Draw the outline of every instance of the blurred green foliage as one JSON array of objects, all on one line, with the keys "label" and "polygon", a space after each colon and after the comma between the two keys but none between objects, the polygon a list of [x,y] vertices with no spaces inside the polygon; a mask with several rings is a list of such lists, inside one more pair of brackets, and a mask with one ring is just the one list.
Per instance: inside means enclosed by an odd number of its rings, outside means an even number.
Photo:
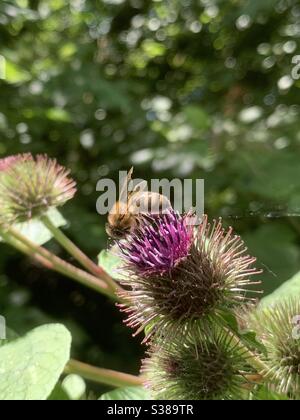
[{"label": "blurred green foliage", "polygon": [[[107,244],[103,219],[96,214],[96,181],[103,176],[117,178],[118,171],[134,164],[136,176],[145,178],[162,177],[205,178],[206,210],[211,217],[223,216],[227,224],[233,224],[257,257],[265,271],[262,276],[264,288],[268,293],[299,270],[300,256],[300,167],[299,95],[300,81],[300,6],[297,0],[97,0],[22,0],[2,1],[0,7],[0,150],[1,156],[28,151],[49,154],[70,168],[79,185],[78,197],[62,211],[70,223],[67,230],[71,237],[94,258]],[[0,291],[0,312],[6,314],[13,328],[23,331],[40,324],[41,318],[61,319],[71,328],[75,342],[75,355],[87,361],[125,370],[137,371],[140,351],[129,337],[130,333],[120,325],[121,318],[107,301],[50,273],[38,269],[1,244],[2,285]]]}]

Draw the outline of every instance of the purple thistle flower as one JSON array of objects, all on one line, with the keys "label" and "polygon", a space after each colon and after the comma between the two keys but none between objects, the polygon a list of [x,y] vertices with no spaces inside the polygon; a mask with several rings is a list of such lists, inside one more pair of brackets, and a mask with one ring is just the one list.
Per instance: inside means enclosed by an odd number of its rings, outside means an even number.
[{"label": "purple thistle flower", "polygon": [[169,272],[188,256],[193,239],[193,232],[192,227],[188,225],[189,216],[180,216],[173,210],[168,210],[164,215],[156,216],[146,217],[140,228],[130,235],[120,248],[124,258],[127,269],[137,275],[146,277],[160,275]]},{"label": "purple thistle flower", "polygon": [[205,324],[213,318],[221,320],[223,312],[245,301],[254,300],[246,294],[256,290],[249,290],[248,286],[260,284],[260,281],[251,281],[251,276],[262,272],[252,267],[256,259],[246,254],[247,249],[240,237],[233,234],[232,227],[226,232],[219,220],[210,225],[205,215],[199,227],[191,227],[191,215],[181,216],[172,211],[164,215],[146,216],[136,231],[118,244],[124,261],[123,269],[127,272],[127,279],[122,282],[127,289],[122,295],[130,304],[121,306],[128,315],[126,322],[129,326],[137,330],[136,334],[147,328],[145,342],[157,331],[172,336],[179,331],[186,330],[200,320]]}]

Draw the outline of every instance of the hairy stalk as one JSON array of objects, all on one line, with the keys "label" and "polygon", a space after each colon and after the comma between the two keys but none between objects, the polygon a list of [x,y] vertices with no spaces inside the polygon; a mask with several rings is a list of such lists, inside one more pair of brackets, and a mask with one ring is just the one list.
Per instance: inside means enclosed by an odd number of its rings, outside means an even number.
[{"label": "hairy stalk", "polygon": [[67,365],[65,369],[65,373],[70,374],[77,374],[81,376],[85,379],[115,387],[132,386],[140,386],[144,383],[141,377],[112,370],[101,368],[96,367],[71,359]]},{"label": "hairy stalk", "polygon": [[87,270],[107,283],[110,288],[115,292],[122,289],[105,270],[101,267],[96,264],[74,244],[61,230],[54,225],[47,215],[42,215],[41,220],[46,227],[52,233],[54,237],[65,250],[72,256]]},{"label": "hairy stalk", "polygon": [[63,260],[44,248],[32,242],[14,228],[10,228],[6,231],[0,230],[1,236],[11,245],[15,247],[20,251],[34,258],[42,264],[46,263],[45,266],[71,278],[76,281],[98,292],[117,300],[115,293],[111,290],[105,282],[98,278],[82,270]]}]

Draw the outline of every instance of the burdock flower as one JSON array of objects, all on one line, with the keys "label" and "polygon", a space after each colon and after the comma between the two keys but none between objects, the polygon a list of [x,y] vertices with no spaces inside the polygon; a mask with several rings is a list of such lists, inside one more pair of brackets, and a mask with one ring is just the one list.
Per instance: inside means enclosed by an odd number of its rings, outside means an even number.
[{"label": "burdock flower", "polygon": [[260,283],[251,281],[249,277],[259,272],[251,265],[257,260],[246,254],[246,250],[239,236],[233,235],[231,227],[227,232],[222,227],[221,221],[209,224],[205,216],[198,228],[190,227],[191,215],[180,216],[172,209],[166,215],[147,217],[139,228],[124,241],[119,244],[128,278],[123,284],[129,289],[123,297],[129,301],[130,305],[123,308],[128,313],[127,324],[132,327],[137,329],[137,333],[150,325],[155,328],[147,328],[146,341],[153,332],[159,330],[164,331],[166,326],[170,335],[175,334],[178,330],[199,320],[209,320],[213,317],[220,317],[225,310],[250,298],[246,295],[248,286]]},{"label": "burdock flower", "polygon": [[69,171],[57,163],[56,160],[48,158],[46,155],[39,155],[35,158],[30,154],[25,154],[8,157],[0,160],[0,207],[1,213],[0,220],[1,224],[6,225],[28,221],[32,218],[41,216],[51,208],[60,206],[73,197],[76,191],[75,183],[69,176]]},{"label": "burdock flower", "polygon": [[22,160],[31,155],[26,154],[22,155],[21,154],[19,155],[15,155],[0,159],[0,173],[7,170],[17,162]]},{"label": "burdock flower", "polygon": [[247,350],[240,343],[232,333],[219,329],[209,329],[203,333],[199,327],[183,337],[179,335],[173,339],[152,344],[149,353],[149,357],[143,361],[142,372],[146,377],[145,385],[154,399],[179,400],[214,400],[241,399],[246,395],[243,386],[249,387],[247,376],[254,373],[250,367],[248,361],[249,356]]},{"label": "burdock flower", "polygon": [[251,326],[256,328],[259,336],[267,350],[267,359],[265,365],[270,368],[263,373],[277,391],[283,393],[288,394],[292,397],[299,394],[300,390],[300,301],[298,297],[292,297],[284,300],[264,309],[257,311],[255,316],[252,320]]},{"label": "burdock flower", "polygon": [[191,216],[180,217],[175,211],[170,211],[159,216],[146,217],[138,230],[137,230],[122,243],[121,250],[130,272],[131,270],[135,275],[144,277],[161,276],[173,270],[189,253],[193,240],[193,229],[189,222]]}]

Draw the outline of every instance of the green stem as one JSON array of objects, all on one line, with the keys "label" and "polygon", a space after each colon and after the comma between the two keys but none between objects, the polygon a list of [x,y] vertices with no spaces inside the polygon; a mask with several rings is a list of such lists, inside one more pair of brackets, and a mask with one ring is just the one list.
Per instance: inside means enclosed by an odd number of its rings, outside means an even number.
[{"label": "green stem", "polygon": [[144,383],[141,377],[112,370],[101,368],[96,367],[71,359],[67,365],[65,369],[65,373],[70,374],[77,374],[84,378],[84,379],[93,381],[99,383],[104,384],[115,387],[132,386],[140,386]]},{"label": "green stem", "polygon": [[5,232],[0,230],[0,236],[4,239],[5,243],[6,243],[17,249],[17,250],[34,259],[41,264],[49,269],[53,269],[54,271],[54,267],[53,265],[50,261],[38,254],[37,253],[33,254],[33,252],[27,247],[22,243],[15,239],[10,235]]},{"label": "green stem", "polygon": [[6,232],[0,231],[1,236],[11,245],[15,247],[20,251],[34,258],[43,264],[48,268],[50,268],[62,274],[67,276],[80,283],[96,291],[112,298],[116,301],[116,296],[104,281],[82,270],[63,260],[44,248],[32,242],[14,228],[9,228]]},{"label": "green stem", "polygon": [[107,283],[111,289],[115,292],[122,289],[121,288],[102,267],[100,267],[96,264],[74,244],[60,229],[55,226],[47,215],[41,216],[41,220],[54,237],[65,250],[72,256],[87,270]]}]

